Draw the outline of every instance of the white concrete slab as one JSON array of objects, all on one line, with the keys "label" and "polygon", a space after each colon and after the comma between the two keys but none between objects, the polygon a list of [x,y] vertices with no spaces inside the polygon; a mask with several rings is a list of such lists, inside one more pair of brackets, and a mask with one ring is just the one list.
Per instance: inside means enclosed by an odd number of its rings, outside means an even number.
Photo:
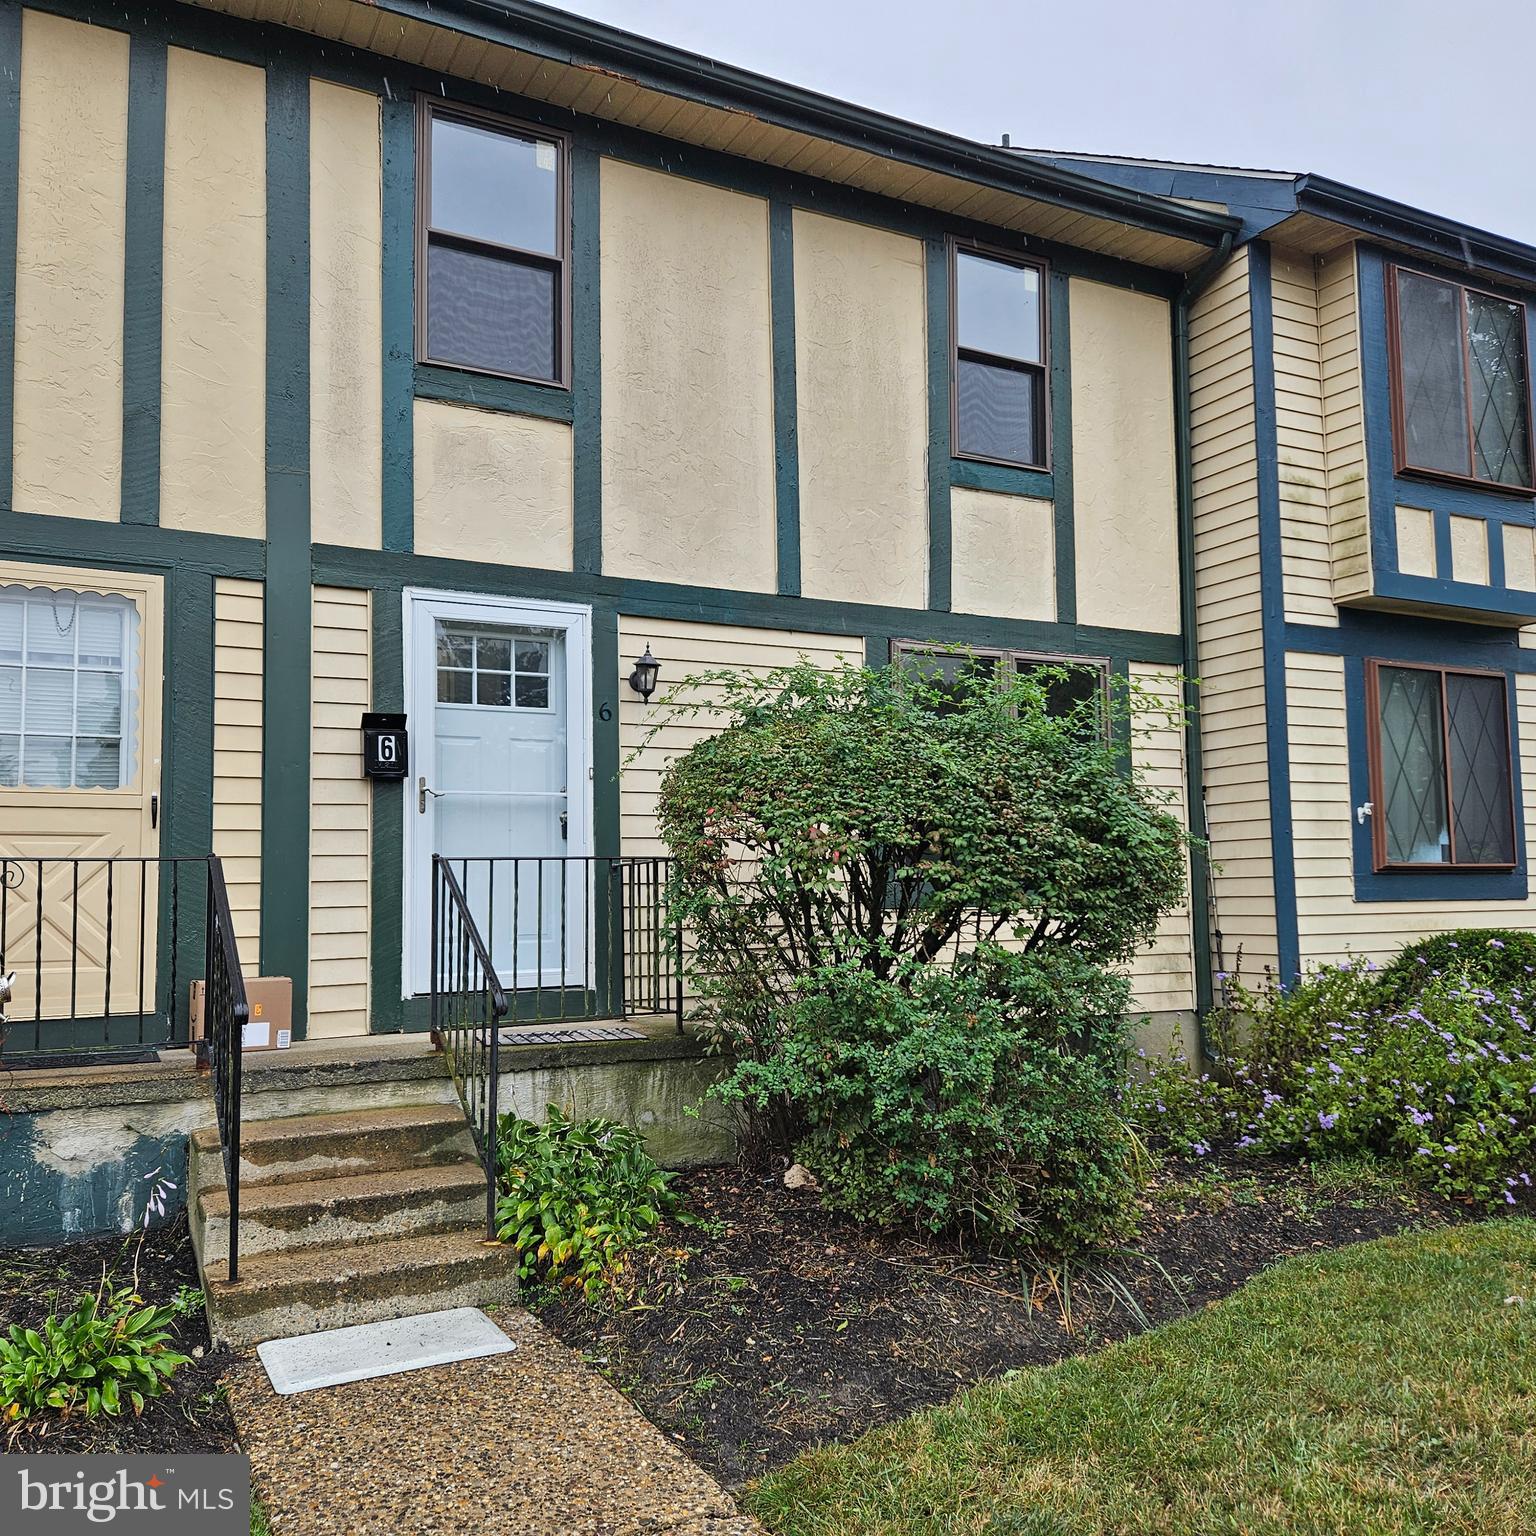
[{"label": "white concrete slab", "polygon": [[516,1346],[486,1313],[477,1308],[465,1307],[260,1343],[256,1349],[276,1394],[289,1395],[377,1377],[514,1351]]}]

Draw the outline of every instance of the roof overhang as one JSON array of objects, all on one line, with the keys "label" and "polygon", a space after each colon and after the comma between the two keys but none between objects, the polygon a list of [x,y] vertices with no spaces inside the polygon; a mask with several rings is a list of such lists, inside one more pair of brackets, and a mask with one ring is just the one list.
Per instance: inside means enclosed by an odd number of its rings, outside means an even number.
[{"label": "roof overhang", "polygon": [[1191,208],[1166,198],[1112,186],[1087,175],[897,119],[526,0],[192,0],[205,9],[310,33],[368,52],[570,111],[945,213],[1172,272],[1184,272],[1198,265],[1237,221],[1223,214]]}]

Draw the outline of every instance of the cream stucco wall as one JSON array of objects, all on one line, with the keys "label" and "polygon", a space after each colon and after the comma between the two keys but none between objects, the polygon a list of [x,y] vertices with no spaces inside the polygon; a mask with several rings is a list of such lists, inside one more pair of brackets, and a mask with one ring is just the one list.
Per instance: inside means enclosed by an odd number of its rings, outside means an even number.
[{"label": "cream stucco wall", "polygon": [[372,94],[313,79],[310,94],[311,287],[310,312],[311,524],[315,542],[378,548],[381,541],[382,422],[381,257],[381,156],[379,99]]},{"label": "cream stucco wall", "polygon": [[265,76],[253,66],[172,47],[167,60],[165,143],[161,484],[161,526],[258,537],[265,533],[265,321],[266,293]]},{"label": "cream stucco wall", "polygon": [[23,14],[16,236],[13,505],[20,511],[116,520],[120,510],[128,35],[27,9]]},{"label": "cream stucco wall", "polygon": [[1433,513],[1427,509],[1397,506],[1395,510],[1398,568],[1402,574],[1432,577],[1436,576],[1436,557]]},{"label": "cream stucco wall", "polygon": [[955,612],[1052,621],[1056,618],[1054,532],[1054,504],[1046,500],[954,487],[951,492],[952,606]]},{"label": "cream stucco wall", "polygon": [[1488,524],[1485,518],[1454,515],[1449,517],[1452,564],[1452,578],[1459,582],[1482,585],[1489,584]]},{"label": "cream stucco wall", "polygon": [[555,569],[570,569],[572,560],[572,434],[569,425],[540,419],[417,399],[414,406],[415,548],[417,553]]},{"label": "cream stucco wall", "polygon": [[1178,570],[1169,304],[1164,299],[1073,277],[1069,286],[1077,604],[1079,622],[1170,633],[1178,631]]},{"label": "cream stucco wall", "polygon": [[765,591],[776,589],[772,357],[767,201],[605,158],[601,167],[603,564],[611,574]]},{"label": "cream stucco wall", "polygon": [[922,244],[906,236],[796,209],[793,222],[802,585],[805,596],[916,607],[926,606],[928,526],[926,479],[927,427],[924,266]]}]

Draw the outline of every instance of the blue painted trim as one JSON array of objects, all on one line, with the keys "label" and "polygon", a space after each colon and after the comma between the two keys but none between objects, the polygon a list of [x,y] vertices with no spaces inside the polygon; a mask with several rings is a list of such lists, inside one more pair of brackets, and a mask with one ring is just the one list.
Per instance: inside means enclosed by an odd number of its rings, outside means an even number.
[{"label": "blue painted trim", "polygon": [[[1513,871],[1493,873],[1431,871],[1419,872],[1378,872],[1373,869],[1372,825],[1351,816],[1355,900],[1374,903],[1434,900],[1441,903],[1524,900],[1528,894],[1528,882],[1523,797],[1521,793],[1517,697],[1513,672],[1506,671],[1506,696],[1512,763],[1511,786],[1514,806],[1517,865]],[[1351,656],[1344,662],[1351,808],[1371,800],[1367,739],[1365,659]]]},{"label": "blue painted trim", "polygon": [[1069,278],[1052,269],[1049,299],[1049,334],[1051,342],[1051,421],[1052,469],[1050,494],[1054,502],[1054,542],[1056,617],[1059,623],[1075,623],[1077,615],[1073,461],[1074,440],[1072,410]]},{"label": "blue painted trim", "polygon": [[782,595],[797,596],[801,590],[801,544],[799,486],[796,314],[795,315],[793,208],[776,199],[769,205],[769,235],[774,423],[777,591]]},{"label": "blue painted trim", "polygon": [[951,457],[949,461],[948,481],[953,485],[987,491],[1046,499],[1052,499],[1055,493],[1055,479],[1051,472]]},{"label": "blue painted trim", "polygon": [[1286,650],[1316,654],[1407,661],[1536,672],[1536,651],[1519,646],[1517,631],[1508,628],[1473,625],[1459,620],[1430,618],[1416,614],[1344,608],[1337,626],[1287,623],[1282,640]]},{"label": "blue painted trim", "polygon": [[0,489],[9,504],[13,497],[14,425],[14,377],[18,193],[19,181],[22,6],[18,5],[0,9]]},{"label": "blue painted trim", "polygon": [[381,102],[382,199],[381,251],[382,436],[381,538],[384,549],[409,552],[414,544],[414,357],[415,171],[416,139],[414,103],[408,98],[388,97]]},{"label": "blue painted trim", "polygon": [[942,612],[950,609],[952,598],[951,417],[949,256],[944,238],[929,238],[925,243],[926,300],[927,316],[929,552],[928,607]]},{"label": "blue painted trim", "polygon": [[263,973],[292,977],[295,1039],[302,1035],[306,1016],[308,960],[311,669],[310,422],[309,76],[286,61],[267,70],[266,159],[267,261],[266,324],[266,496],[265,677],[283,681],[264,690],[261,947]]},{"label": "blue painted trim", "polygon": [[124,256],[123,380],[121,519],[124,523],[158,524],[159,516],[160,468],[164,170],[165,142],[166,52],[164,42],[137,32],[130,36],[130,79],[126,144],[127,186]]},{"label": "blue painted trim", "polygon": [[601,161],[596,150],[578,145],[571,150],[572,250],[570,266],[572,343],[571,347],[573,426],[573,571],[595,575],[602,571],[602,396],[600,271]]},{"label": "blue painted trim", "polygon": [[[1357,266],[1373,591],[1380,598],[1467,612],[1469,616],[1497,614],[1536,620],[1536,594],[1506,588],[1501,529],[1506,522],[1536,527],[1536,498],[1437,482],[1432,479],[1395,473],[1386,284],[1387,254],[1363,245],[1358,249]],[[1451,570],[1450,515],[1478,516],[1488,522],[1490,585],[1458,582],[1448,574]],[[1433,514],[1437,572],[1446,573],[1431,577],[1403,574],[1399,568],[1396,516],[1397,505],[1427,510]],[[1528,323],[1528,355],[1536,355],[1536,334]],[[1414,269],[1437,272],[1433,265],[1412,259]],[[1438,272],[1452,281],[1464,281],[1466,273]]]},{"label": "blue painted trim", "polygon": [[1271,252],[1266,243],[1258,240],[1249,246],[1250,312],[1253,357],[1258,517],[1261,569],[1261,607],[1270,829],[1279,980],[1288,986],[1301,970],[1295,877],[1284,638],[1284,589],[1275,388]]},{"label": "blue painted trim", "polygon": [[417,398],[467,405],[489,410],[530,416],[567,423],[573,419],[572,392],[561,387],[503,378],[434,364],[416,363],[414,370],[414,393]]}]

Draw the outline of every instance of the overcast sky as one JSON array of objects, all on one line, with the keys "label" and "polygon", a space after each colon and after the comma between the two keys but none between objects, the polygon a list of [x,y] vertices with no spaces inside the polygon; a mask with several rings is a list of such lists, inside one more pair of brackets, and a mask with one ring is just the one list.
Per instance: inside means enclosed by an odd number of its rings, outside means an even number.
[{"label": "overcast sky", "polygon": [[689,49],[924,124],[994,143],[1007,131],[1017,145],[1316,172],[1536,245],[1536,123],[1527,64],[1536,41],[1536,5],[1529,0],[1486,0],[1463,11],[1432,0],[1196,0],[1168,7],[1143,0],[926,1],[921,4],[846,0],[565,0],[565,8]]}]

